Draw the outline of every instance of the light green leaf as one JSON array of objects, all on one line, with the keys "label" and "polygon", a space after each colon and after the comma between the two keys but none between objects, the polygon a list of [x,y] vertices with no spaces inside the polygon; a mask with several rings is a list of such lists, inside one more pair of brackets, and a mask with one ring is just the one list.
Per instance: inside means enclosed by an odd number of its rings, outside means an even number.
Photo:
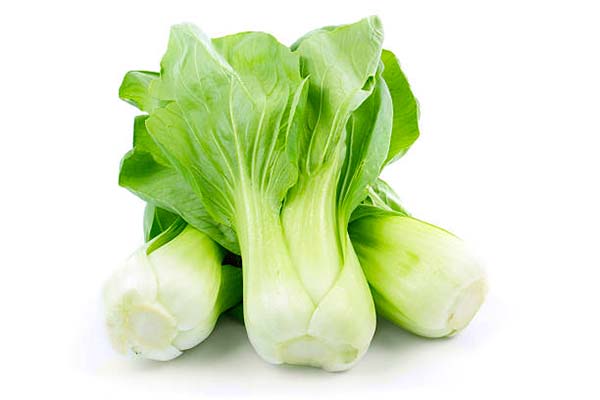
[{"label": "light green leaf", "polygon": [[160,76],[157,72],[143,71],[130,71],[125,76],[119,89],[119,97],[123,100],[133,105],[142,111],[149,112],[158,107],[165,105],[160,100],[151,96],[148,90],[151,83]]},{"label": "light green leaf", "polygon": [[408,212],[402,207],[398,196],[392,188],[383,180],[379,178],[368,187],[368,195],[354,211],[351,216],[350,223],[364,217],[390,216],[409,216]]},{"label": "light green leaf", "polygon": [[344,130],[350,116],[371,93],[375,84],[375,76],[379,63],[383,38],[379,18],[369,17],[356,23],[332,28],[317,30],[306,36],[294,45],[295,51],[301,58],[302,75],[310,78],[308,93],[308,105],[304,118],[304,125],[290,141],[289,151],[292,157],[298,163],[301,173],[312,175],[326,163],[343,155],[344,137]]},{"label": "light green leaf", "polygon": [[232,252],[239,253],[239,247],[235,233],[232,229],[216,222],[208,213],[201,200],[177,171],[172,168],[152,139],[148,134],[144,123],[148,117],[143,115],[135,118],[134,129],[134,149],[125,155],[121,163],[119,178],[119,184],[146,201],[178,215],[195,228],[210,236],[220,244]]},{"label": "light green leaf", "polygon": [[382,79],[378,79],[373,93],[352,115],[347,125],[346,155],[338,189],[339,208],[341,215],[341,229],[345,230],[352,212],[367,195],[367,188],[369,184],[375,181],[383,165],[389,147],[392,124],[392,101],[386,84]]},{"label": "light green leaf", "polygon": [[386,165],[402,157],[419,136],[418,118],[419,116],[418,104],[412,92],[409,84],[403,72],[395,55],[391,51],[383,49],[381,59],[384,65],[383,77],[385,80],[391,94],[393,105],[393,126],[388,155],[386,159]]},{"label": "light green leaf", "polygon": [[[383,49],[381,56],[381,61],[384,66],[383,78],[387,85],[392,98],[394,119],[392,134],[390,141],[389,152],[386,161],[386,165],[402,157],[419,136],[418,120],[419,114],[418,103],[411,90],[407,80],[403,72],[395,55],[389,50]],[[291,46],[294,50],[298,49],[303,42],[315,35],[333,31],[339,28],[338,26],[328,26],[311,31],[298,40]]]},{"label": "light green leaf", "polygon": [[164,245],[170,242],[180,235],[183,231],[188,225],[183,219],[178,217],[174,220],[172,224],[168,226],[160,235],[150,242],[148,244],[146,250],[146,254],[149,255],[154,251],[160,248]]},{"label": "light green leaf", "polygon": [[260,193],[267,206],[277,209],[287,190],[296,181],[296,171],[285,155],[285,141],[303,83],[298,73],[298,61],[295,55],[269,35],[260,33],[245,33],[219,39],[215,47],[195,26],[179,25],[172,29],[168,49],[161,63],[161,77],[149,88],[153,96],[169,102],[167,106],[153,111],[147,122],[148,131],[174,167],[204,202],[211,215],[219,222],[228,226],[235,226],[235,216],[250,191]]},{"label": "light green leaf", "polygon": [[177,215],[159,207],[158,207],[151,203],[147,203],[145,208],[144,217],[144,238],[146,242],[150,241],[168,228],[172,224],[173,224],[178,217]]}]

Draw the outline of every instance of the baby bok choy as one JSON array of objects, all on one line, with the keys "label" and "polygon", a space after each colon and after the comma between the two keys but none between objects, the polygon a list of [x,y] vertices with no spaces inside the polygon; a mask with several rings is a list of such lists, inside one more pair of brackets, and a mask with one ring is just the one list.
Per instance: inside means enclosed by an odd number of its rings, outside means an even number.
[{"label": "baby bok choy", "polygon": [[409,216],[399,204],[396,195],[389,186],[380,180],[371,188],[369,198],[356,210],[349,228],[350,235],[371,289],[378,313],[387,319],[409,331],[422,336],[434,338],[454,335],[468,325],[484,301],[487,286],[484,272],[479,262],[462,240],[446,230]]},{"label": "baby bok choy", "polygon": [[[190,24],[173,26],[159,72],[133,71],[126,74],[118,94],[145,114],[135,118],[133,148],[123,159],[118,182],[148,203],[145,223],[146,249],[159,248],[139,253],[145,264],[153,265],[152,255],[180,239],[172,234],[167,242],[161,239],[173,226],[186,225],[184,231],[203,235],[208,241],[194,250],[200,266],[211,264],[224,280],[230,267],[220,267],[225,253],[241,255],[243,266],[243,317],[250,342],[260,356],[270,362],[316,366],[331,371],[347,370],[365,354],[375,331],[376,310],[404,328],[421,335],[435,337],[453,334],[467,324],[483,299],[486,284],[476,261],[454,235],[412,218],[395,202],[392,190],[376,178],[384,167],[402,156],[419,136],[417,103],[394,54],[382,48],[383,35],[379,18],[369,17],[353,24],[316,29],[288,48],[266,33],[246,32],[211,40]],[[238,276],[225,288],[232,293],[217,295],[215,303],[232,306],[241,296]],[[169,343],[181,351],[176,333],[169,333]],[[202,315],[218,315],[225,307],[217,305],[215,313],[203,308]],[[181,293],[178,306],[196,301]],[[140,345],[126,340],[130,348],[141,349]],[[129,335],[140,338],[149,331]]]},{"label": "baby bok choy", "polygon": [[193,347],[204,340],[212,331],[220,314],[238,303],[241,299],[241,269],[221,264],[224,250],[206,235],[177,218],[168,228],[131,255],[106,283],[104,293],[108,332],[114,348],[123,353],[131,352],[145,358],[163,361],[172,359],[180,355],[182,351]]}]

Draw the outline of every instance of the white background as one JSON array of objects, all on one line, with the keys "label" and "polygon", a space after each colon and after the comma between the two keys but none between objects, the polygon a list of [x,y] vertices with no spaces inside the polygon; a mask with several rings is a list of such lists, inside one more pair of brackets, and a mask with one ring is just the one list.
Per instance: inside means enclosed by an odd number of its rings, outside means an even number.
[{"label": "white background", "polygon": [[[561,398],[598,398],[600,247],[600,47],[599,13],[589,1],[499,2],[305,1],[197,1],[121,2],[7,1],[0,6],[0,191],[2,276],[0,280],[1,398],[205,398],[234,397],[279,398],[535,398],[546,395]],[[206,342],[171,363],[132,361],[113,354],[103,331],[100,293],[102,282],[126,255],[142,243],[142,202],[116,184],[120,157],[130,148],[133,108],[116,98],[121,78],[128,69],[157,69],[172,23],[195,22],[212,37],[244,30],[266,30],[287,44],[314,27],[351,22],[369,14],[381,15],[386,33],[385,47],[395,50],[421,104],[421,138],[405,158],[384,172],[414,215],[456,232],[476,248],[487,265],[491,288],[487,302],[468,329],[451,340],[430,341],[409,335],[382,321],[367,355],[351,372],[332,374],[309,368],[270,366],[253,353],[241,325],[226,318]]]}]

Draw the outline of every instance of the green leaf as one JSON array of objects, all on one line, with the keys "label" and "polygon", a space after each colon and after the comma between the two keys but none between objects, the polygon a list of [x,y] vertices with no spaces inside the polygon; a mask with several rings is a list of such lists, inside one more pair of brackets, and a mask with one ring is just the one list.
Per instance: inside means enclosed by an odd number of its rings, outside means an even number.
[{"label": "green leaf", "polygon": [[277,210],[287,190],[296,181],[296,170],[286,157],[285,143],[293,113],[298,103],[303,84],[298,72],[298,58],[269,35],[261,33],[244,33],[219,39],[215,45],[192,25],[179,25],[172,28],[168,49],[161,63],[161,77],[150,86],[153,97],[169,102],[165,107],[152,111],[146,125],[150,134],[174,167],[190,186],[197,196],[204,199],[204,205],[217,221],[227,226],[235,226],[236,211],[243,207],[249,192],[260,193],[267,206]]},{"label": "green leaf", "polygon": [[159,74],[155,72],[145,71],[130,71],[125,76],[119,89],[119,97],[123,100],[133,105],[142,111],[149,112],[158,107],[165,105],[160,100],[151,96],[148,90],[151,83],[159,77]]},{"label": "green leaf", "polygon": [[[308,106],[303,117],[304,125],[290,141],[289,151],[292,157],[297,162],[301,172],[310,175],[314,173],[330,160],[338,158],[343,155],[344,131],[350,115],[371,93],[375,84],[375,76],[379,63],[383,38],[381,24],[377,17],[370,17],[353,24],[316,30],[305,36],[294,45],[295,52],[300,55],[302,75],[310,78],[308,93]],[[342,168],[340,163],[337,168]]]},{"label": "green leaf", "polygon": [[383,49],[381,59],[384,65],[383,77],[385,80],[391,94],[393,105],[393,126],[388,155],[386,159],[386,165],[402,157],[419,136],[418,119],[419,115],[418,104],[412,92],[409,84],[403,72],[395,55],[391,51]]},{"label": "green leaf", "polygon": [[383,180],[379,178],[368,187],[368,195],[358,207],[354,211],[351,216],[350,223],[364,217],[375,216],[388,216],[392,215],[399,216],[409,216],[410,214],[402,207],[398,196],[392,188]]},{"label": "green leaf", "polygon": [[178,217],[177,215],[159,207],[158,207],[151,203],[147,203],[145,208],[144,217],[144,237],[146,242],[150,241],[168,228]]},{"label": "green leaf", "polygon": [[139,116],[135,118],[134,129],[134,148],[125,155],[121,163],[119,178],[119,184],[149,203],[181,216],[187,222],[202,232],[207,234],[224,247],[235,253],[239,253],[239,246],[233,229],[217,223],[208,213],[201,200],[179,173],[171,166],[147,132],[145,125],[147,116]]},{"label": "green leaf", "polygon": [[146,250],[146,254],[149,255],[156,250],[160,248],[164,245],[170,242],[178,236],[186,228],[187,224],[182,218],[177,217],[172,224],[167,227],[161,234],[148,243]]},{"label": "green leaf", "polygon": [[369,184],[375,181],[382,167],[389,147],[392,125],[392,101],[386,84],[382,79],[378,79],[373,93],[352,115],[347,125],[346,154],[339,187],[338,199],[340,199],[340,210],[343,230],[345,230],[352,212],[367,195],[367,188]]},{"label": "green leaf", "polygon": [[[383,78],[387,85],[391,95],[393,103],[393,112],[394,118],[392,134],[390,141],[389,150],[386,160],[386,164],[391,163],[402,157],[419,136],[418,120],[419,114],[418,103],[412,92],[409,84],[404,74],[394,53],[384,48],[381,54],[381,61],[384,66]],[[294,43],[291,47],[294,50],[298,49],[303,42],[312,37],[318,34],[334,31],[340,27],[336,26],[328,26],[311,31]]]}]

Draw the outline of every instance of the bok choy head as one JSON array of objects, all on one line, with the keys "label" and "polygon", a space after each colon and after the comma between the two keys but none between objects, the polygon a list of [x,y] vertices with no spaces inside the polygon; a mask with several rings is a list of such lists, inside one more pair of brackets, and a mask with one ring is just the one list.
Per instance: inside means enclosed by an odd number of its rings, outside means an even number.
[{"label": "bok choy head", "polygon": [[409,216],[399,203],[396,195],[385,182],[379,181],[371,188],[369,198],[356,210],[349,228],[351,238],[372,291],[378,313],[405,329],[418,335],[435,338],[453,335],[465,328],[473,318],[484,301],[487,289],[486,277],[479,261],[463,241],[448,231]]},{"label": "bok choy head", "polygon": [[223,249],[206,235],[193,228],[178,218],[170,227],[132,254],[105,284],[104,297],[109,335],[114,348],[123,353],[133,353],[145,358],[164,361],[177,357],[181,352],[202,342],[212,331],[220,314],[241,300],[241,272],[239,268],[221,265]]}]

